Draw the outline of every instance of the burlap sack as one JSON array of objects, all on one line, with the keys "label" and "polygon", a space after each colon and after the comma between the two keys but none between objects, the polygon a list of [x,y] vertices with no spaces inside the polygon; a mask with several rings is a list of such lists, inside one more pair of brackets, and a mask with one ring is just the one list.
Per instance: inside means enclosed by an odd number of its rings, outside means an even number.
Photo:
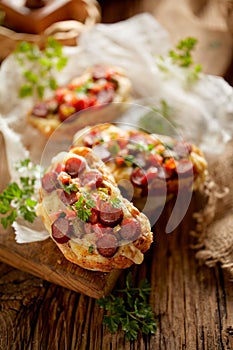
[{"label": "burlap sack", "polygon": [[201,212],[194,214],[197,221],[196,232],[198,239],[198,244],[194,247],[198,249],[196,257],[204,262],[209,266],[213,266],[218,262],[223,268],[228,270],[233,276],[233,141],[227,144],[226,149],[223,155],[210,164],[209,168],[210,178],[206,189],[207,201],[205,207]]}]

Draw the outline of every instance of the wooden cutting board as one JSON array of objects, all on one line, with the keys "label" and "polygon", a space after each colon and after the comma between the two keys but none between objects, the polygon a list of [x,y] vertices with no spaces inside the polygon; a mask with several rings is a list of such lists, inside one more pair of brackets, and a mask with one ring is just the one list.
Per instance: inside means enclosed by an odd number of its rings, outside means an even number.
[{"label": "wooden cutting board", "polygon": [[[40,242],[21,244],[16,243],[13,229],[4,230],[0,225],[0,260],[19,269],[32,274],[46,280],[78,292],[81,292],[94,298],[99,298],[109,293],[114,286],[122,270],[115,270],[110,273],[92,272],[79,267],[66,260],[63,255],[51,239]],[[0,186],[0,192],[4,189],[8,182],[9,178],[5,148],[3,137],[0,132],[0,177],[1,181]]]}]

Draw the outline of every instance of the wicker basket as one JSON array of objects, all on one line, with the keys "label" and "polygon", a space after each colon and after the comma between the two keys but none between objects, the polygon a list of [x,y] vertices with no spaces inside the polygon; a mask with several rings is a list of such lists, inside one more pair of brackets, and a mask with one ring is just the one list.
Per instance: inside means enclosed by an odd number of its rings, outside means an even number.
[{"label": "wicker basket", "polygon": [[43,43],[46,41],[47,37],[52,36],[62,43],[64,45],[73,46],[77,44],[78,37],[82,31],[100,21],[101,16],[100,13],[100,8],[98,2],[95,0],[77,0],[78,11],[76,11],[75,19],[56,22],[52,24],[41,34],[37,34],[19,33],[2,26],[0,26],[0,61],[6,58],[17,46],[18,42],[23,41],[27,41],[36,44],[43,48]]}]

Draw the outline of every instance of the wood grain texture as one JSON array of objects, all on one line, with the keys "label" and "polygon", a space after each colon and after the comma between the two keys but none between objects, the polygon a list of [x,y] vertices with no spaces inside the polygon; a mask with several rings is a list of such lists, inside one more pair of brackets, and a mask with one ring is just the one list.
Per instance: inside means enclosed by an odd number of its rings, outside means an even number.
[{"label": "wood grain texture", "polygon": [[[189,230],[192,224],[191,220],[192,206],[189,211],[181,226],[174,232],[168,235],[164,234],[161,222],[157,225],[155,243],[146,256],[145,262],[138,268],[132,268],[136,285],[140,279],[147,277],[151,283],[152,290],[150,301],[157,320],[158,329],[155,336],[147,337],[139,337],[138,341],[128,342],[121,331],[112,336],[102,324],[103,310],[98,307],[94,299],[51,283],[3,263],[0,264],[0,350],[52,350],[56,349],[63,350],[175,350],[185,349],[190,350],[233,350],[233,285],[228,275],[218,267],[210,268],[200,265],[195,256],[195,252],[190,247],[194,240],[189,234]],[[148,0],[142,1],[138,0],[128,1],[101,0],[103,7],[104,22],[111,22],[126,18],[144,9],[156,6],[157,1]],[[127,271],[120,276],[118,284],[122,284]],[[0,167],[4,166],[1,158]]]},{"label": "wood grain texture", "polygon": [[[103,349],[110,350],[150,350],[159,349],[163,350],[186,349],[233,349],[233,292],[232,283],[227,275],[218,268],[209,268],[199,265],[195,257],[195,252],[190,247],[194,240],[188,233],[192,221],[191,217],[192,207],[189,211],[184,221],[176,231],[170,234],[164,234],[163,229],[164,216],[158,223],[156,229],[156,241],[146,256],[145,261],[140,267],[131,267],[136,285],[143,278],[147,277],[151,284],[152,288],[150,300],[157,322],[158,329],[155,336],[147,337],[139,337],[138,341],[128,342],[122,332],[111,335],[102,324],[103,310],[99,308],[94,299],[45,281],[1,263],[0,268],[1,279],[0,286],[0,349],[65,349],[98,350]],[[118,285],[122,286],[128,270],[119,277]],[[168,207],[163,215],[168,214]]]}]

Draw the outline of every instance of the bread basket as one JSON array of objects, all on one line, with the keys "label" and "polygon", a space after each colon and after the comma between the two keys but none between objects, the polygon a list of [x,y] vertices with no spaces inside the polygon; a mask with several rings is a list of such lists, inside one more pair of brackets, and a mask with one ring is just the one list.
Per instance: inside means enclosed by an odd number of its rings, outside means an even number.
[{"label": "bread basket", "polygon": [[1,47],[0,54],[0,62],[4,59],[16,48],[17,44],[21,41],[27,41],[36,44],[43,48],[43,43],[46,41],[47,37],[52,36],[64,45],[72,46],[77,44],[78,38],[81,32],[86,29],[99,22],[101,17],[99,3],[95,0],[76,0],[75,5],[76,10],[72,15],[73,18],[67,20],[55,22],[46,28],[42,33],[38,34],[32,34],[17,32],[6,27],[0,25],[0,43]]}]

